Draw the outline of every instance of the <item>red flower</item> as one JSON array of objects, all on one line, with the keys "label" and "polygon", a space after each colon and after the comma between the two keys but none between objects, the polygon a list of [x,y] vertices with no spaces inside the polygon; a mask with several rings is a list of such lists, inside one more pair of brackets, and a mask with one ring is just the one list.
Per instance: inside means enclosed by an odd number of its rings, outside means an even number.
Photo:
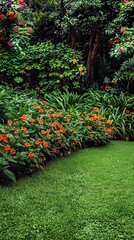
[{"label": "red flower", "polygon": [[39,168],[39,166],[37,162],[35,166],[37,167],[35,168]]},{"label": "red flower", "polygon": [[5,15],[4,14],[0,14],[0,19],[4,18]]},{"label": "red flower", "polygon": [[10,145],[7,145],[1,149],[5,152],[10,150]]},{"label": "red flower", "polygon": [[67,154],[70,156],[71,152],[69,150]]},{"label": "red flower", "polygon": [[132,112],[128,109],[126,109],[125,112],[126,114],[130,114]]},{"label": "red flower", "polygon": [[16,154],[16,150],[12,148],[11,150],[10,148],[10,153],[11,155],[15,155]]},{"label": "red flower", "polygon": [[114,42],[119,43],[121,42],[120,39],[115,39]]},{"label": "red flower", "polygon": [[53,148],[53,152],[56,153],[57,151],[57,149],[55,148]]},{"label": "red flower", "polygon": [[8,14],[9,17],[13,17],[15,14],[15,12],[11,11],[9,11]]},{"label": "red flower", "polygon": [[107,85],[106,84],[105,89],[108,89],[110,87]]}]

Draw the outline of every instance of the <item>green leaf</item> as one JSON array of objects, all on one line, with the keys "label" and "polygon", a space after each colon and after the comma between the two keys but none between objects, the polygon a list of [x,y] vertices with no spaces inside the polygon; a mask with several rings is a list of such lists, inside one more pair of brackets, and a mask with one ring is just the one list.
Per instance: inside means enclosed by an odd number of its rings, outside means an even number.
[{"label": "green leaf", "polygon": [[4,169],[3,171],[6,176],[15,182],[16,180],[15,174],[11,171],[8,169]]}]

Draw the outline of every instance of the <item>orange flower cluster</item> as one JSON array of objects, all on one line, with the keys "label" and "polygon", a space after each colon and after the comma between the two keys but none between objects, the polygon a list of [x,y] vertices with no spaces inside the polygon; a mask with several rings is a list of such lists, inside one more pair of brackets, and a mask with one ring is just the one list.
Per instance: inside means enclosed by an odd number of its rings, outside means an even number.
[{"label": "orange flower cluster", "polygon": [[41,139],[37,139],[35,142],[36,145],[38,145],[42,143],[42,140]]},{"label": "orange flower cluster", "polygon": [[43,121],[41,118],[37,118],[38,123],[42,125],[43,125],[44,122]]},{"label": "orange flower cluster", "polygon": [[15,149],[10,147],[10,145],[7,145],[3,147],[2,150],[4,152],[8,152],[9,150],[11,155],[15,155],[16,154],[16,150]]},{"label": "orange flower cluster", "polygon": [[113,133],[113,129],[116,129],[113,127],[108,128],[104,127],[105,136],[106,135],[108,135]]},{"label": "orange flower cluster", "polygon": [[8,137],[3,134],[0,134],[0,141],[2,141],[6,143],[8,143]]},{"label": "orange flower cluster", "polygon": [[25,132],[26,133],[28,133],[28,129],[25,127],[21,127],[21,130]]},{"label": "orange flower cluster", "polygon": [[56,118],[62,115],[64,113],[62,112],[58,112],[60,113],[51,114],[52,119],[53,118]]}]

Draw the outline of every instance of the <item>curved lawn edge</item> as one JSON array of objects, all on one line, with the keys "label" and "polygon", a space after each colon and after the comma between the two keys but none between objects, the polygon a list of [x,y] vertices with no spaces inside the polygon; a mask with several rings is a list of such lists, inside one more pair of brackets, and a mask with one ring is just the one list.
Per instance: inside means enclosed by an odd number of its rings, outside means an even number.
[{"label": "curved lawn edge", "polygon": [[134,195],[133,191],[134,173],[133,175],[134,161],[133,163],[134,155],[133,150],[134,142],[128,142],[112,141],[110,144],[103,147],[84,149],[74,153],[70,157],[58,159],[48,164],[44,172],[38,172],[32,177],[26,177],[15,183],[6,187],[0,186],[0,238],[2,240],[12,239],[19,240],[23,239],[26,240],[29,238],[39,240],[48,240],[53,239],[64,240],[72,240],[85,239],[83,240],[96,239],[100,240],[107,239],[133,239],[133,232],[134,206],[133,199]]}]

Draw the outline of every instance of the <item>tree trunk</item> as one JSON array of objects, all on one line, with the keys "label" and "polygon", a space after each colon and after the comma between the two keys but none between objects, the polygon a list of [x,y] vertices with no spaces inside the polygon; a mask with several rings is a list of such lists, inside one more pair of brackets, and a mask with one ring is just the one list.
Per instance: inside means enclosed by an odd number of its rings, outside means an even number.
[{"label": "tree trunk", "polygon": [[85,85],[88,89],[89,85],[89,80],[91,68],[92,63],[98,51],[100,44],[100,39],[101,33],[96,33],[98,34],[92,33],[90,36],[89,45],[88,60],[87,58],[86,69],[85,84]]},{"label": "tree trunk", "polygon": [[75,50],[76,48],[76,35],[75,34],[71,34],[70,39],[70,47]]}]

